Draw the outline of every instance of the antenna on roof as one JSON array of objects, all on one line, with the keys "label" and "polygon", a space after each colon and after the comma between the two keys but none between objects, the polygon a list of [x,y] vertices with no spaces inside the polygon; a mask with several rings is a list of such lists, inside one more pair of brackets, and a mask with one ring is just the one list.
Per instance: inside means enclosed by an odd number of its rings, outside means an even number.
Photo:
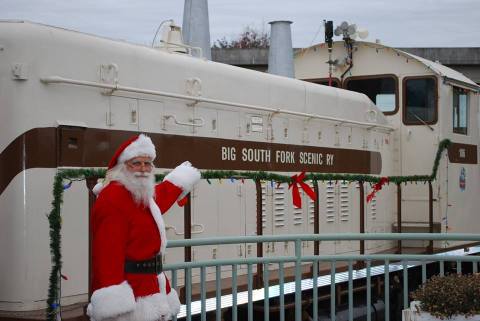
[{"label": "antenna on roof", "polygon": [[357,28],[356,24],[348,24],[348,22],[344,21],[335,29],[335,32],[334,32],[336,36],[343,36],[344,40],[347,39],[354,39],[356,36]]},{"label": "antenna on roof", "polygon": [[368,35],[368,31],[364,29],[357,28],[356,24],[350,24],[346,21],[344,21],[335,29],[334,34],[337,36],[342,36],[344,41],[347,52],[346,62],[349,66],[341,76],[342,81],[347,72],[349,72],[353,67],[353,44],[356,38],[359,37],[364,40]]},{"label": "antenna on roof", "polygon": [[324,20],[325,34],[325,43],[327,43],[330,49],[332,47],[333,41],[333,21],[329,20],[329,21]]},{"label": "antenna on roof", "polygon": [[325,34],[325,43],[327,44],[328,48],[329,59],[327,63],[329,64],[329,69],[328,86],[332,86],[332,71],[334,62],[332,60],[333,39],[333,21],[329,20],[329,21],[324,20]]},{"label": "antenna on roof", "polygon": [[361,40],[367,38],[369,34],[368,30],[364,28],[360,28],[355,24],[348,24],[348,22],[344,21],[338,26],[337,27],[334,32],[335,36],[343,36],[344,40],[347,39],[356,39],[358,36]]},{"label": "antenna on roof", "polygon": [[362,39],[362,40],[367,38],[369,34],[369,31],[367,29],[359,28],[357,29],[357,33],[360,39]]},{"label": "antenna on roof", "polygon": [[169,19],[161,22],[158,27],[153,38],[151,45],[152,49],[155,45],[155,42],[158,35],[161,29],[165,23],[169,22],[171,26],[173,23],[174,25],[174,21],[173,19]]}]

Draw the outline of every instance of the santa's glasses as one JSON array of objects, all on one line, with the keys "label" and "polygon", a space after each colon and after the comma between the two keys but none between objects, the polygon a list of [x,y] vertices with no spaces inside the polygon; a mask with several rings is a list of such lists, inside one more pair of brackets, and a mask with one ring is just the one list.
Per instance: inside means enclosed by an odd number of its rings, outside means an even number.
[{"label": "santa's glasses", "polygon": [[153,166],[153,162],[151,161],[140,161],[136,160],[134,161],[130,161],[126,164],[132,168],[136,168],[136,169],[144,167],[145,168],[152,168]]}]

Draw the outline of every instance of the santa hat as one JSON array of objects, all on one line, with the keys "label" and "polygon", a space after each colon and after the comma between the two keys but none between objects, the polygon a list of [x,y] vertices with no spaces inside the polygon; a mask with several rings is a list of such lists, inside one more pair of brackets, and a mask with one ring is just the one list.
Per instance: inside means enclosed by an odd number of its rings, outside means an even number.
[{"label": "santa hat", "polygon": [[122,163],[136,157],[143,156],[147,156],[155,160],[156,154],[155,147],[149,137],[143,134],[141,134],[132,137],[123,143],[117,150],[108,165],[108,169],[112,169],[114,167],[119,163]]}]

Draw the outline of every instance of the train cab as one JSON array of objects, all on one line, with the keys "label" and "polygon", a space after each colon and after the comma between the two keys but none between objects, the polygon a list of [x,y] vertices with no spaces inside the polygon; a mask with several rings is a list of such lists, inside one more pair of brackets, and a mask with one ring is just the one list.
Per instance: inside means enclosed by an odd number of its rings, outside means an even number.
[{"label": "train cab", "polygon": [[[468,217],[480,205],[477,197],[480,179],[478,162],[479,124],[479,85],[460,73],[443,65],[382,44],[351,40],[334,42],[330,51],[327,44],[320,44],[298,51],[295,56],[295,77],[302,80],[323,85],[338,87],[365,94],[383,113],[395,129],[393,136],[394,152],[394,163],[392,175],[429,175],[440,142],[445,139],[452,141],[448,151],[440,160],[438,176],[434,182],[433,191],[435,228],[437,232],[457,231],[473,233],[479,230],[472,226]],[[410,225],[411,231],[424,229],[428,213],[428,188],[420,184],[404,188],[402,195],[403,220],[405,227]]]}]

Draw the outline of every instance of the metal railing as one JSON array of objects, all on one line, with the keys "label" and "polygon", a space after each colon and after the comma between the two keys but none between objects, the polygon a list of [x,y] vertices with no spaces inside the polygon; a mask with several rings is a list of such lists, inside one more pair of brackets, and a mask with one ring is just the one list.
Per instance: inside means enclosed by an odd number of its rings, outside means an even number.
[{"label": "metal railing", "polygon": [[[303,320],[302,313],[304,305],[308,305],[315,320],[319,312],[319,290],[329,286],[331,293],[322,295],[323,300],[330,300],[330,320],[335,321],[338,295],[338,284],[347,285],[348,307],[348,320],[354,320],[354,281],[361,280],[365,285],[361,289],[365,294],[366,319],[370,321],[372,312],[372,277],[381,276],[383,282],[377,283],[379,288],[383,284],[383,298],[385,313],[385,320],[390,320],[390,273],[397,272],[403,279],[403,308],[408,309],[409,269],[415,267],[421,268],[421,283],[427,280],[427,264],[434,263],[438,265],[438,274],[445,275],[445,262],[456,262],[456,273],[462,273],[462,262],[472,262],[472,273],[478,272],[479,256],[467,255],[480,252],[480,247],[463,244],[456,250],[451,249],[437,254],[366,254],[302,255],[302,242],[309,241],[325,242],[343,240],[347,241],[372,240],[398,241],[417,240],[480,242],[480,234],[383,233],[370,234],[284,235],[266,236],[223,237],[169,241],[169,248],[255,243],[276,242],[294,242],[295,254],[291,256],[261,257],[248,257],[168,264],[164,266],[164,270],[171,274],[172,286],[178,288],[180,271],[184,272],[183,276],[184,280],[182,295],[184,301],[178,318],[192,319],[192,315],[200,314],[200,320],[207,320],[207,313],[215,313],[214,320],[222,320],[222,315],[228,307],[227,313],[231,313],[231,320],[239,320],[239,306],[246,310],[247,320],[254,320],[254,302],[263,302],[263,320],[270,320],[270,299],[275,298],[278,306],[278,320],[286,320],[286,306],[294,310],[294,321]],[[227,294],[222,294],[222,267],[232,268],[228,281],[231,286]],[[214,269],[214,293],[207,297],[206,274],[207,269]],[[293,281],[285,279],[285,265],[291,265],[294,270]],[[320,264],[328,264],[330,273],[326,275],[320,275],[319,270]],[[197,268],[200,280],[194,284],[192,273]],[[306,277],[302,269],[305,265],[311,267],[310,274]],[[246,281],[239,290],[239,271]],[[196,284],[196,299],[192,299],[192,287]],[[277,274],[273,283],[269,275],[272,271]],[[286,303],[287,295],[292,297],[292,303]],[[338,263],[343,263],[343,271],[339,271]],[[256,266],[262,275],[256,275]]]}]

